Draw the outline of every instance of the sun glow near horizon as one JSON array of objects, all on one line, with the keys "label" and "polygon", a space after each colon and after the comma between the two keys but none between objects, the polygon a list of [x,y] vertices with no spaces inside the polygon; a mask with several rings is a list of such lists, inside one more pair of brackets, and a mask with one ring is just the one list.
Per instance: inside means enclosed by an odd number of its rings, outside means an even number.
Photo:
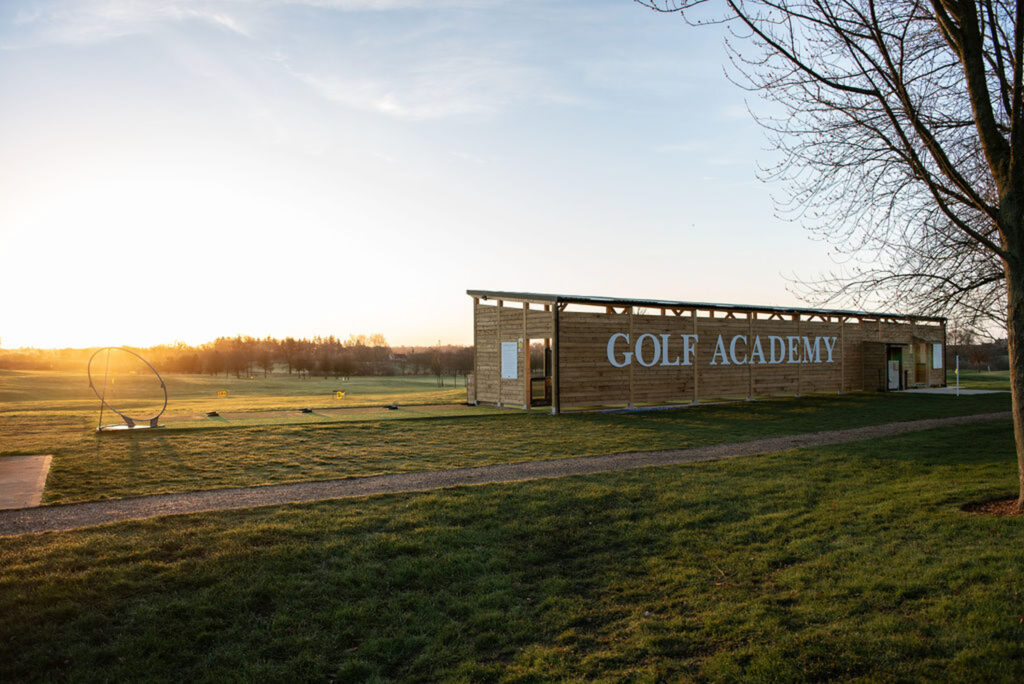
[{"label": "sun glow near horizon", "polygon": [[[303,187],[272,177],[266,168],[227,163],[222,159],[196,163],[166,159],[131,165],[131,175],[108,163],[80,168],[76,178],[69,170],[61,197],[44,197],[44,187],[34,201],[26,202],[4,241],[8,256],[41,255],[37,274],[0,305],[0,321],[32,320],[31,330],[0,330],[1,347],[63,348],[113,345],[152,346],[180,340],[195,345],[238,334],[263,337],[365,334],[377,331],[382,324],[377,300],[418,289],[416,268],[388,271],[386,283],[369,255],[380,249],[379,236],[367,226],[373,200],[367,193],[338,204],[336,198],[353,192],[331,190],[331,173],[321,172],[315,185]],[[411,331],[391,328],[391,332],[414,344],[434,343],[439,337],[456,342],[462,331],[448,328]],[[344,328],[338,325],[332,302],[346,311]],[[462,292],[454,291],[455,300],[464,305]]]},{"label": "sun glow near horizon", "polygon": [[381,333],[394,345],[464,344],[472,340],[469,288],[777,304],[797,304],[779,273],[830,265],[799,227],[772,219],[768,190],[753,179],[763,140],[755,124],[734,115],[744,96],[721,76],[722,48],[713,30],[682,35],[682,26],[625,3],[495,3],[486,7],[398,3],[325,3],[297,0],[244,3],[192,0],[134,4],[129,12],[99,0],[40,0],[32,13],[0,6],[0,156],[0,343],[4,348],[199,343],[234,335],[297,337]]}]

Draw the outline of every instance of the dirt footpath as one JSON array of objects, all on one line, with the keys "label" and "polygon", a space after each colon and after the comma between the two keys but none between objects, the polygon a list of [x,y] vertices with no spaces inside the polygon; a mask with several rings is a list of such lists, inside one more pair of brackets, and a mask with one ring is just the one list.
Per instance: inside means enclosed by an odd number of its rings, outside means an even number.
[{"label": "dirt footpath", "polygon": [[1010,419],[1010,412],[995,413],[893,423],[858,428],[793,435],[686,449],[621,453],[446,470],[396,474],[313,482],[305,482],[149,496],[116,500],[0,511],[0,536],[66,530],[134,519],[366,496],[388,493],[424,491],[449,487],[523,481],[724,459],[785,451],[789,449],[838,444],[961,424]]}]

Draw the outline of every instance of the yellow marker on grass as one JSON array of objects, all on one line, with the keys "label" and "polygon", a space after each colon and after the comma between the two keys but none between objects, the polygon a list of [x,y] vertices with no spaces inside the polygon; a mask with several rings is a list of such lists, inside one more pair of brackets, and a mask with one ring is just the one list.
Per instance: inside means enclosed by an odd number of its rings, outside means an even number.
[{"label": "yellow marker on grass", "polygon": [[220,398],[224,398],[227,397],[227,391],[223,390],[217,392],[217,396]]},{"label": "yellow marker on grass", "polygon": [[336,394],[336,399],[341,399],[345,397],[345,392],[343,391],[336,391],[335,396]]}]

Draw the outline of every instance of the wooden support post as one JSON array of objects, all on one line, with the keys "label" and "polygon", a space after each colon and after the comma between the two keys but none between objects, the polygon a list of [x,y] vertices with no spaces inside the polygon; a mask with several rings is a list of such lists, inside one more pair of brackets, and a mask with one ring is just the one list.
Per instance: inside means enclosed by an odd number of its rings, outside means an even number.
[{"label": "wooden support post", "polygon": [[845,327],[846,317],[840,317],[840,339],[839,343],[840,347],[840,379],[839,394],[843,394],[845,390]]},{"label": "wooden support post", "polygon": [[[948,347],[947,328],[946,322],[944,319],[941,325],[942,325],[942,351],[941,360],[942,380],[941,387],[948,387],[946,359]],[[929,385],[930,381],[931,370],[929,370]]]},{"label": "wooden support post", "polygon": [[550,380],[550,374],[552,370],[553,360],[551,357],[552,350],[551,345],[551,336],[544,339],[544,364],[543,368],[544,372],[544,398],[546,405],[550,406],[553,402],[552,393],[552,388]]},{"label": "wooden support post", "polygon": [[[628,408],[632,409],[634,406],[634,364],[630,363],[628,367]],[[628,332],[630,341],[634,341],[633,318],[634,311],[633,307],[629,307],[624,311],[628,316]]]},{"label": "wooden support post", "polygon": [[[748,325],[747,348],[749,350],[753,342],[753,321],[756,314],[752,311],[747,311]],[[753,399],[753,365],[748,358],[747,362],[748,374],[748,401]]]},{"label": "wooden support post", "polygon": [[698,358],[699,342],[697,337],[698,333],[697,316],[697,310],[693,309],[689,311],[692,317],[692,332],[695,342],[694,353],[694,357],[692,361],[693,375],[693,396],[692,403],[697,404],[699,400],[699,393],[698,389],[699,377],[699,367]]},{"label": "wooden support post", "polygon": [[[797,397],[802,396],[802,374],[801,369],[803,365],[802,363],[797,363]],[[798,313],[793,315],[797,323],[797,337],[799,338],[801,334],[801,315]]]},{"label": "wooden support post", "polygon": [[503,300],[496,300],[497,312],[496,341],[496,347],[498,355],[497,372],[498,393],[497,402],[498,407],[502,407],[502,387],[503,383],[501,367],[502,358],[501,357],[501,334],[502,322]]},{"label": "wooden support post", "polygon": [[552,415],[558,415],[560,412],[560,393],[559,370],[559,333],[559,315],[561,308],[557,302],[552,308],[552,316],[553,320],[552,329]]},{"label": "wooden support post", "polygon": [[480,384],[480,380],[478,362],[478,352],[479,348],[478,331],[479,297],[473,297],[473,308],[474,312],[473,319],[473,330],[474,352],[473,366],[474,382],[474,406],[480,402],[476,399]]},{"label": "wooden support post", "polygon": [[527,335],[527,323],[529,307],[529,302],[523,302],[522,328],[523,350],[524,357],[523,366],[523,379],[525,387],[524,392],[524,408],[528,410],[532,407],[532,384],[530,362],[530,350],[529,339]]}]

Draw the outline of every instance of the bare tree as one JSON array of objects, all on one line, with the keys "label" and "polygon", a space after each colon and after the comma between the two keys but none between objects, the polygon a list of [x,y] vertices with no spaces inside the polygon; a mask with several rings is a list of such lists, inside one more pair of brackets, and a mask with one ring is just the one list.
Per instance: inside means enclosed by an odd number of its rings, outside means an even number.
[{"label": "bare tree", "polygon": [[873,310],[877,308],[910,311],[923,315],[949,317],[960,331],[969,331],[975,336],[993,340],[1005,335],[1006,317],[1005,276],[1000,258],[948,224],[941,230],[919,231],[925,234],[862,235],[860,240],[835,245],[836,252],[842,255],[844,261],[832,271],[812,279],[792,278],[791,289],[803,299],[821,306],[836,305]]},{"label": "bare tree", "polygon": [[[1002,0],[636,0],[660,12],[680,12],[690,23],[725,22],[730,25],[729,53],[740,82],[781,107],[782,115],[760,119],[782,154],[782,162],[767,175],[785,181],[791,192],[780,208],[805,221],[813,231],[850,253],[885,256],[883,262],[871,261],[862,283],[895,293],[922,283],[936,282],[936,293],[947,293],[983,310],[1005,291],[1002,310],[1008,333],[1014,427],[1020,478],[1019,509],[1024,507],[1024,298],[1024,4]],[[855,279],[839,273],[837,284],[857,286]]]},{"label": "bare tree", "polygon": [[439,346],[433,349],[430,359],[430,363],[431,373],[436,376],[438,387],[443,386],[443,375],[444,365],[441,351]]}]

